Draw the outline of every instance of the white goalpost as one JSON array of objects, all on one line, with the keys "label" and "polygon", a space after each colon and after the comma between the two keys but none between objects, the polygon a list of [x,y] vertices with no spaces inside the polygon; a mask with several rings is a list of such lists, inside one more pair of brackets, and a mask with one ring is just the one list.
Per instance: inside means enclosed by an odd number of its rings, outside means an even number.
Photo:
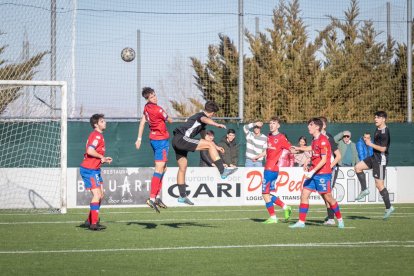
[{"label": "white goalpost", "polygon": [[34,81],[12,80],[0,80],[0,212],[15,210],[26,212],[54,212],[67,213],[67,99],[67,83],[63,81]]}]

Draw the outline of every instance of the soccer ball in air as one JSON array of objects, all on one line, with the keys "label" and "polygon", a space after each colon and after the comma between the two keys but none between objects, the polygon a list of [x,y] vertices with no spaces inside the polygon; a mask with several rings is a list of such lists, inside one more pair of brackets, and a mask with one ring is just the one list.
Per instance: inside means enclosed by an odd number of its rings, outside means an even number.
[{"label": "soccer ball in air", "polygon": [[135,58],[135,53],[134,49],[130,48],[131,47],[127,47],[123,49],[121,53],[121,58],[126,62],[130,62],[134,60]]}]

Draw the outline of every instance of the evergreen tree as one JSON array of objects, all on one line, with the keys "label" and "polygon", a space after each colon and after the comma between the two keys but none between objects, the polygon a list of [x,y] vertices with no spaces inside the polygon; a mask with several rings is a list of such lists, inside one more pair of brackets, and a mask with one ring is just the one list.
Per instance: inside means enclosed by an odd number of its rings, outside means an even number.
[{"label": "evergreen tree", "polygon": [[[1,56],[4,52],[8,46],[4,46],[0,47],[0,80],[31,80],[35,74],[35,69],[40,63],[46,52],[39,53],[32,57],[26,60],[19,63],[13,63],[9,64],[6,60],[2,59]],[[13,88],[1,88],[0,103],[0,114],[4,112],[4,111],[10,103],[14,101],[21,96],[21,87],[17,87]]]}]

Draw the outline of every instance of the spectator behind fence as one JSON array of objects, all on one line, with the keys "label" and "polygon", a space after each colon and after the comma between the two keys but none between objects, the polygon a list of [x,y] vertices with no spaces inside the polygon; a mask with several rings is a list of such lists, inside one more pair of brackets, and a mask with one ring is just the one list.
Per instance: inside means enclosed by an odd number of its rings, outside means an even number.
[{"label": "spectator behind fence", "polygon": [[357,141],[356,146],[357,151],[359,160],[364,160],[364,159],[373,155],[373,148],[367,145],[364,140],[366,139],[371,141],[372,144],[374,140],[370,139],[370,133],[364,133],[364,135]]},{"label": "spectator behind fence", "polygon": [[237,167],[238,161],[238,155],[239,147],[236,143],[236,134],[234,129],[228,129],[226,136],[222,138],[221,142],[218,145],[224,149],[224,153],[220,153],[220,155],[223,161],[224,165],[224,167]]},{"label": "spectator behind fence", "polygon": [[[201,151],[200,152],[200,162],[199,166],[202,167],[215,167],[215,165],[210,156],[208,150],[203,150]],[[208,130],[205,132],[205,136],[204,139],[206,140],[214,143],[214,136],[215,134],[213,130]]]},{"label": "spectator behind fence", "polygon": [[[255,122],[257,123],[252,123],[244,125],[243,129],[246,135],[246,153],[245,155],[246,159],[245,163],[245,167],[263,167],[263,161],[264,157],[258,158],[258,154],[259,155],[266,151],[267,147],[267,138],[265,134],[261,134],[261,128],[264,124],[261,122]],[[249,130],[253,127],[253,131]]]},{"label": "spectator behind fence", "polygon": [[[310,160],[311,154],[311,152],[309,151],[303,151],[297,150],[295,154],[294,152],[294,166],[297,167],[303,167],[305,163],[308,164]],[[298,145],[299,147],[306,146],[307,146],[307,140],[305,136],[301,136],[300,138],[299,136]]]},{"label": "spectator behind fence", "polygon": [[355,143],[351,141],[351,132],[347,130],[344,131],[339,133],[334,137],[335,142],[338,144],[338,148],[341,154],[341,159],[338,163],[340,166],[351,167],[355,166],[359,161]]}]

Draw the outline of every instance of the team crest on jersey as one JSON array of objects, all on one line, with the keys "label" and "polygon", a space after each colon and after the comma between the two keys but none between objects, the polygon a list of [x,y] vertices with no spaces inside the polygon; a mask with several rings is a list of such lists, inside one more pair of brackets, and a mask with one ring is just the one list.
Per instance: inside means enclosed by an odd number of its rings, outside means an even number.
[{"label": "team crest on jersey", "polygon": [[278,139],[276,137],[274,140],[275,145],[277,142],[278,144]]},{"label": "team crest on jersey", "polygon": [[322,140],[321,145],[326,145],[326,143],[327,142],[323,141]]}]

